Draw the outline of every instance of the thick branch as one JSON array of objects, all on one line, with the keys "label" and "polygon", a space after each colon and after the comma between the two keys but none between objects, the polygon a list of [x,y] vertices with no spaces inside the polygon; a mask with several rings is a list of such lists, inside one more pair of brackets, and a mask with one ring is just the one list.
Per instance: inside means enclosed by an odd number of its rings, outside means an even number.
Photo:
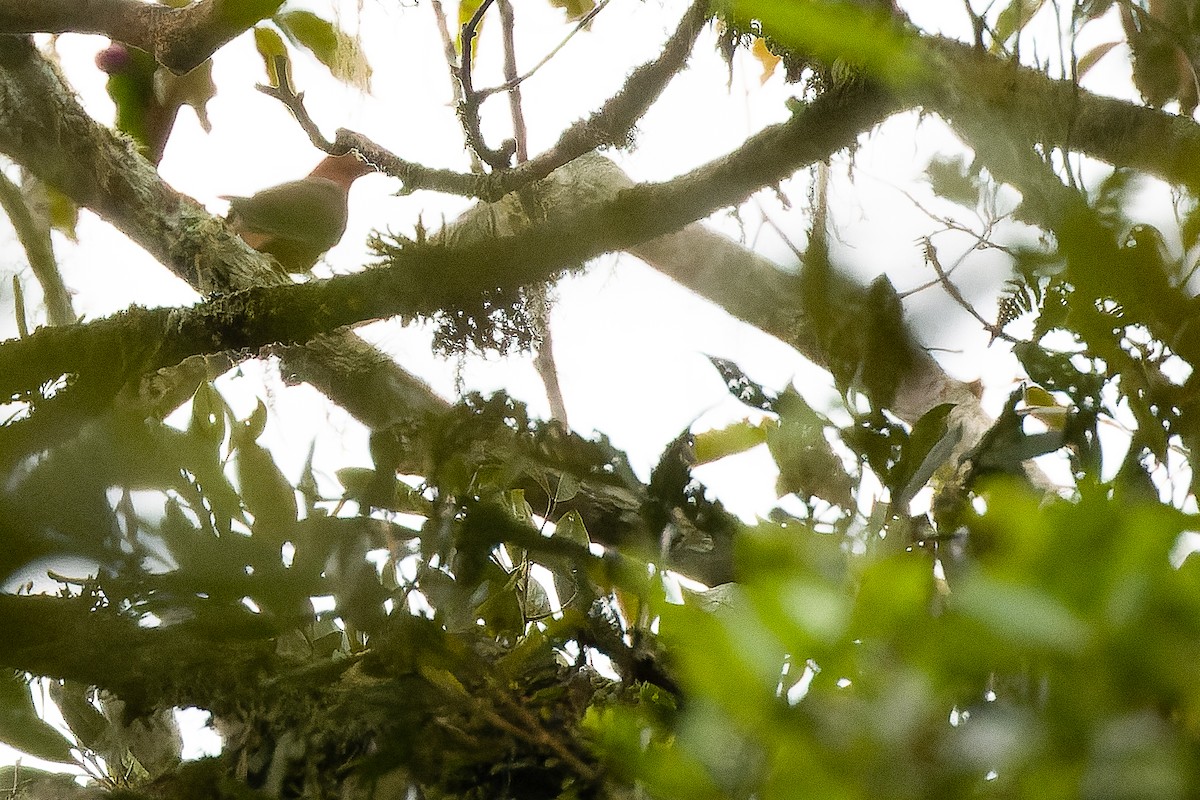
[{"label": "thick branch", "polygon": [[267,664],[274,650],[269,638],[275,631],[260,617],[235,612],[223,617],[220,625],[209,623],[186,623],[162,629],[149,629],[108,609],[94,610],[92,599],[0,594],[0,617],[5,620],[6,634],[0,642],[0,664],[39,675],[70,679],[115,690],[134,709],[143,702],[185,705],[210,703],[216,690],[252,681],[260,668]]},{"label": "thick branch", "polygon": [[[14,37],[0,37],[0,149],[46,182],[59,188],[77,203],[94,210],[202,294],[228,292],[255,285],[291,283],[273,261],[250,248],[221,221],[191,199],[172,190],[128,141],[120,138],[88,116],[54,70],[27,41]],[[285,371],[311,383],[372,428],[384,427],[428,408],[445,407],[420,380],[403,371],[388,357],[351,334],[335,333],[314,343],[306,352],[288,351]],[[71,433],[73,427],[49,422],[41,435],[26,440],[26,446],[37,447]],[[73,420],[81,412],[77,409],[68,415]]]},{"label": "thick branch", "polygon": [[390,266],[298,285],[280,281],[250,287],[189,310],[135,310],[71,330],[47,330],[0,348],[0,397],[30,391],[67,373],[81,373],[90,364],[104,364],[109,373],[125,367],[140,372],[178,363],[190,355],[223,350],[253,350],[272,343],[297,344],[337,327],[399,315],[416,315],[461,305],[461,301],[490,288],[540,282],[563,268],[583,263],[602,253],[625,249],[675,230],[722,207],[738,204],[762,185],[775,182],[849,144],[894,108],[886,96],[867,87],[821,98],[790,121],[758,134],[732,155],[665,184],[647,184],[613,192],[625,178],[610,161],[596,155],[577,159],[560,174],[560,185],[573,202],[566,204],[552,198],[545,205],[553,210],[547,222],[501,238],[467,236],[464,226],[447,233],[447,245],[410,247],[397,254]]},{"label": "thick branch", "polygon": [[186,73],[208,59],[214,51],[246,30],[256,22],[272,15],[282,4],[283,0],[200,0],[178,9],[169,6],[133,0],[0,0],[0,34],[61,33],[71,32],[101,34],[149,52],[161,64],[177,74]]},{"label": "thick branch", "polygon": [[[1135,159],[1137,168],[1169,172],[1176,181],[1190,185],[1200,174],[1195,162],[1180,161],[1171,144],[1139,142],[1160,158],[1150,159],[1128,147],[1128,139],[1117,126],[1126,126],[1136,140],[1148,135],[1174,133],[1181,149],[1200,159],[1200,127],[1185,120],[1173,125],[1168,116],[1156,112],[1132,113],[1113,101],[1103,101],[1073,88],[1068,96],[1060,83],[1031,77],[1037,73],[1008,66],[997,70],[994,59],[947,49],[954,58],[954,68],[942,72],[945,79],[928,93],[926,107],[946,117],[996,178],[1017,187],[1023,194],[1022,213],[1055,235],[1070,267],[1067,279],[1089,298],[1113,298],[1145,321],[1153,334],[1193,365],[1200,363],[1200,324],[1196,324],[1196,302],[1161,269],[1144,269],[1128,249],[1118,247],[1117,236],[1124,232],[1107,229],[1077,190],[1065,185],[1033,147],[1038,144],[1085,152],[1106,159]],[[1100,114],[1102,108],[1113,108],[1113,114]],[[1060,109],[1046,105],[1057,99]],[[1029,119],[1036,112],[1044,122]]]},{"label": "thick branch", "polygon": [[1040,71],[1023,67],[958,42],[942,39],[928,39],[929,52],[942,63],[937,82],[914,88],[914,100],[930,110],[956,119],[984,109],[1008,131],[1045,146],[1081,153],[1117,166],[1140,170],[1172,184],[1200,191],[1200,126],[1191,119],[1089,92],[1068,81],[1052,79]]}]

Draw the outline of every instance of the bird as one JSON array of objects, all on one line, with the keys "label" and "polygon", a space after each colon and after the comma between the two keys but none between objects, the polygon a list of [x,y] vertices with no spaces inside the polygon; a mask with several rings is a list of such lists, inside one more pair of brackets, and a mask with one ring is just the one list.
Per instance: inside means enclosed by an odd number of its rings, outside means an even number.
[{"label": "bird", "polygon": [[264,189],[250,197],[222,196],[231,203],[226,220],[250,247],[274,257],[288,273],[308,274],[319,258],[340,241],[346,229],[348,214],[348,191],[356,179],[373,171],[373,166],[351,154],[326,157],[304,178]]}]

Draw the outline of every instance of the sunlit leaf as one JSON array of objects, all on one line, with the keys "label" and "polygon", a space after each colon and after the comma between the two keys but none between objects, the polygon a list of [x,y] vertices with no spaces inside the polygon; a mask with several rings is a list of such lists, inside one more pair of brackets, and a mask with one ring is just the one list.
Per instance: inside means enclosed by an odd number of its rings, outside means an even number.
[{"label": "sunlit leaf", "polygon": [[887,84],[904,85],[918,77],[925,69],[915,46],[915,40],[898,27],[885,10],[849,3],[816,3],[812,2],[780,3],[773,0],[733,0],[731,15],[749,26],[754,19],[760,21],[763,29],[773,39],[798,52],[810,53],[830,66],[838,59]]},{"label": "sunlit leaf", "polygon": [[195,113],[202,129],[207,132],[211,132],[211,125],[207,111],[207,104],[216,94],[217,89],[212,77],[212,60],[208,60],[183,75],[177,75],[164,68],[159,68],[154,74],[154,86],[155,96],[164,109],[178,109],[185,105],[191,107]]},{"label": "sunlit leaf", "polygon": [[[460,0],[459,4],[457,33],[455,43],[457,51],[462,53],[462,33],[464,26],[468,25],[482,4],[482,0]],[[471,55],[476,55],[479,38],[479,34],[483,27],[484,19],[480,19],[475,26],[474,35],[471,40],[472,48]]]},{"label": "sunlit leaf", "polygon": [[284,69],[284,75],[289,85],[293,85],[291,63],[287,47],[279,33],[272,28],[260,25],[254,28],[254,38],[256,47],[263,60],[268,79],[269,85],[277,87],[281,85],[280,67]]},{"label": "sunlit leaf", "polygon": [[1024,408],[1017,410],[1020,414],[1030,416],[1044,423],[1053,430],[1062,430],[1065,425],[1071,407],[1059,403],[1056,398],[1040,386],[1030,384],[1026,386],[1023,391]]},{"label": "sunlit leaf", "polygon": [[72,241],[77,241],[76,228],[79,218],[79,206],[67,195],[54,187],[46,185],[45,188],[48,205],[47,212],[49,221],[52,227],[66,236]]},{"label": "sunlit leaf", "polygon": [[447,694],[460,699],[467,699],[471,696],[459,679],[447,669],[425,664],[421,664],[418,668],[419,673],[428,683]]},{"label": "sunlit leaf", "polygon": [[576,510],[571,510],[557,521],[554,535],[575,543],[583,547],[589,546],[591,542],[587,529],[582,518]]},{"label": "sunlit leaf", "polygon": [[771,52],[764,38],[760,37],[756,37],[751,48],[751,53],[755,59],[759,61],[762,67],[762,71],[760,75],[760,84],[765,84],[774,73],[781,61],[780,57]]},{"label": "sunlit leaf", "polygon": [[307,49],[323,64],[327,67],[335,78],[365,91],[369,90],[372,71],[358,40],[333,23],[309,11],[297,10],[277,14],[273,19],[293,44]]}]

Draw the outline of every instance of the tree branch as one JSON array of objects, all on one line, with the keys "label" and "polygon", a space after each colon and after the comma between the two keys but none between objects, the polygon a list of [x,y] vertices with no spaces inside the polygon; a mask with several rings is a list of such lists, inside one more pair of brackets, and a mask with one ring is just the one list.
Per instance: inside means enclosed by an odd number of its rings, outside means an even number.
[{"label": "tree branch", "polygon": [[[92,209],[201,293],[228,292],[254,285],[292,283],[269,258],[249,248],[223,221],[210,215],[201,205],[171,189],[128,141],[118,136],[88,116],[58,74],[28,41],[15,37],[0,37],[0,149],[47,183],[56,186],[78,204]],[[287,349],[284,370],[312,383],[371,428],[382,428],[427,409],[446,407],[421,380],[400,369],[389,357],[348,333],[334,333],[313,342],[307,350]],[[42,433],[25,441],[24,447],[39,447],[72,433],[74,426],[56,424],[51,420],[42,425]],[[83,409],[77,408],[65,416],[76,421]]]},{"label": "tree branch", "polygon": [[[1143,318],[1153,334],[1192,365],[1200,364],[1200,326],[1197,322],[1197,302],[1181,287],[1173,286],[1165,271],[1140,268],[1130,249],[1119,247],[1115,237],[1123,233],[1106,228],[1078,190],[1064,184],[1035,149],[1035,145],[1085,153],[1107,160],[1128,158],[1138,163],[1116,160],[1117,165],[1132,166],[1191,187],[1200,174],[1197,164],[1181,162],[1174,145],[1200,159],[1200,127],[1184,119],[1174,124],[1167,115],[1118,103],[1089,95],[1070,83],[1032,79],[1033,72],[1008,66],[1001,73],[993,58],[944,49],[954,60],[937,87],[922,87],[926,107],[945,117],[974,149],[996,178],[1021,190],[1023,215],[1055,234],[1069,265],[1068,280],[1091,298],[1113,298]],[[1152,132],[1172,136],[1172,142],[1145,143],[1141,138]],[[1131,138],[1159,156],[1153,159],[1137,150],[1127,150]],[[1028,118],[1032,112],[1043,115],[1038,121]],[[1047,106],[1054,101],[1063,104],[1058,109]]]},{"label": "tree branch", "polygon": [[100,34],[148,52],[161,64],[177,74],[186,73],[208,59],[215,50],[242,33],[258,21],[272,15],[282,4],[284,0],[199,0],[182,8],[131,0],[0,0],[0,34],[62,33],[72,32]]},{"label": "tree branch", "polygon": [[[8,216],[23,247],[31,269],[42,288],[47,314],[47,321],[52,325],[68,325],[76,321],[76,316],[67,290],[54,255],[49,222],[42,216],[36,215],[25,193],[0,171],[0,205]],[[35,178],[27,177],[27,181],[41,185]]]},{"label": "tree branch", "polygon": [[107,608],[94,608],[94,597],[17,596],[0,593],[0,614],[6,622],[6,635],[0,643],[0,664],[50,677],[70,679],[114,690],[137,713],[161,703],[173,705],[211,704],[220,688],[251,682],[273,653],[273,627],[261,617],[237,612],[223,615],[221,625],[196,621],[158,629],[145,628]]},{"label": "tree branch", "polygon": [[362,134],[344,129],[337,131],[334,148],[339,152],[357,151],[370,163],[403,182],[406,192],[429,189],[494,201],[519,188],[541,179],[578,156],[604,146],[623,144],[630,130],[656,100],[672,77],[682,68],[701,30],[708,19],[708,0],[696,0],[686,13],[658,58],[639,67],[632,73],[623,88],[590,117],[573,125],[564,132],[554,146],[523,164],[486,175],[462,174],[447,170],[432,169],[402,159]]},{"label": "tree branch", "polygon": [[1192,119],[1090,92],[1067,80],[1060,80],[951,40],[933,37],[923,40],[931,56],[940,62],[936,82],[912,88],[912,99],[927,109],[957,120],[980,109],[1028,141],[1083,154],[1113,165],[1142,171],[1173,184],[1200,191],[1200,126]]}]

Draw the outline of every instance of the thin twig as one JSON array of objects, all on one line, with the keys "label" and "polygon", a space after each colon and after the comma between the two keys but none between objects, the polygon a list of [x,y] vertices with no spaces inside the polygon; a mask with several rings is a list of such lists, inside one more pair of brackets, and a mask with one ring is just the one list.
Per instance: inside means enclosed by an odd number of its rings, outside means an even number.
[{"label": "thin twig", "polygon": [[[542,381],[551,410],[551,418],[556,420],[566,429],[570,428],[554,355],[549,316],[549,289],[544,286],[529,289],[541,292],[540,303],[541,307],[535,323],[539,340],[534,349],[534,365]],[[511,87],[508,91],[509,103],[516,146],[516,162],[520,164],[528,161],[527,140],[527,130],[522,108],[515,49],[515,21],[511,0],[499,0],[499,9],[502,22],[504,54],[504,78]],[[537,203],[522,203],[533,210]]]},{"label": "thin twig", "polygon": [[635,69],[619,92],[607,100],[598,111],[568,128],[550,149],[511,169],[502,169],[487,175],[461,173],[450,170],[430,168],[404,159],[360,133],[344,128],[339,130],[332,145],[321,135],[299,102],[274,88],[260,87],[263,92],[280,100],[295,112],[315,146],[331,155],[343,155],[353,150],[382,172],[403,181],[402,195],[424,189],[478,198],[487,202],[494,202],[508,193],[541,179],[583,154],[599,147],[623,142],[631,129],[662,92],[669,80],[682,69],[700,31],[708,19],[708,0],[695,0],[657,58]]},{"label": "thin twig", "polygon": [[766,211],[759,202],[758,209],[762,218],[767,225],[772,228],[785,244],[793,253],[798,259],[802,261],[804,257],[803,251],[799,248]]},{"label": "thin twig", "polygon": [[480,105],[483,98],[473,89],[472,56],[473,43],[484,15],[494,0],[483,0],[469,21],[463,25],[461,32],[461,63],[458,74],[464,98],[459,105],[459,114],[469,147],[475,151],[483,161],[496,170],[509,169],[516,146],[515,141],[506,140],[498,150],[490,148],[485,142],[481,128]]},{"label": "thin twig", "polygon": [[950,281],[949,276],[943,269],[939,261],[935,247],[929,237],[923,237],[926,261],[933,267],[944,289],[951,298],[972,316],[991,334],[993,339],[1001,338],[1014,343],[1020,341],[1004,333],[1000,327],[991,323],[982,317],[963,296],[957,287]]},{"label": "thin twig", "polygon": [[514,32],[515,24],[513,9],[510,0],[500,0],[499,9],[502,22],[504,53],[504,76],[507,84],[512,84],[508,91],[509,103],[514,133],[516,162],[519,164],[528,161],[527,131],[521,103],[521,93],[517,79],[518,73],[516,61]]},{"label": "thin twig", "polygon": [[[596,769],[584,762],[546,729],[538,718],[527,709],[510,697],[506,690],[496,687],[495,694],[511,713],[520,718],[529,729],[523,737],[533,744],[539,744],[551,750],[581,776],[590,779],[597,777]],[[522,730],[513,726],[518,731]]]},{"label": "thin twig", "polygon": [[983,39],[983,35],[985,24],[983,16],[975,12],[972,7],[970,0],[962,0],[972,26],[975,47],[983,51],[985,47]]},{"label": "thin twig", "polygon": [[[444,54],[450,75],[452,96],[455,108],[459,108],[463,100],[462,89],[458,77],[458,54],[446,20],[442,5],[440,0],[432,0],[432,6],[443,43]],[[468,148],[472,173],[483,173],[482,163],[476,152],[472,149]]]},{"label": "thin twig", "polygon": [[[68,325],[76,322],[76,315],[54,254],[49,223],[43,207],[41,214],[31,204],[22,190],[0,170],[0,206],[8,216],[27,257],[30,267],[42,288],[48,323],[52,325]],[[24,178],[27,190],[37,179],[27,174]],[[45,188],[41,186],[44,198]]]},{"label": "thin twig", "polygon": [[571,32],[539,62],[522,75],[512,77],[506,76],[506,82],[498,86],[482,89],[477,92],[481,100],[498,93],[509,91],[530,78],[543,67],[566,46],[569,41],[589,24],[608,4],[611,0],[602,0],[578,22]]},{"label": "thin twig", "polygon": [[303,105],[304,93],[295,91],[290,82],[284,56],[277,56],[275,62],[279,83],[278,87],[257,84],[256,89],[264,94],[280,101],[293,113],[302,129],[317,148],[331,155],[345,155],[350,151],[335,152],[336,143],[325,138]]}]

